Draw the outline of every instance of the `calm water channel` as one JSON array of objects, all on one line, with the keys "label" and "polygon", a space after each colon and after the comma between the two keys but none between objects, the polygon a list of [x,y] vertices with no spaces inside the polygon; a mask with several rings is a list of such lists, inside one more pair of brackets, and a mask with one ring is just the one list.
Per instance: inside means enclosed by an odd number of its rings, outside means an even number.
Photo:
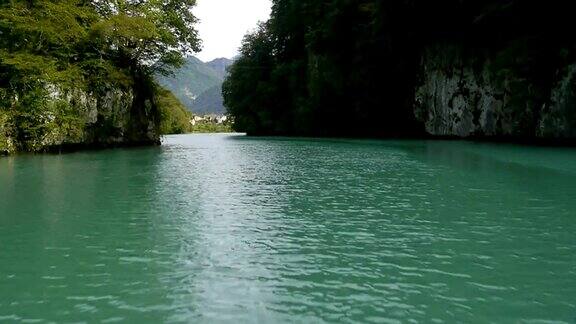
[{"label": "calm water channel", "polygon": [[194,135],[167,137],[162,147],[37,156],[29,155],[0,158],[0,322],[132,322],[241,323],[396,322],[543,322],[576,323],[576,149],[548,148],[441,141],[394,141],[262,139],[227,135]]}]

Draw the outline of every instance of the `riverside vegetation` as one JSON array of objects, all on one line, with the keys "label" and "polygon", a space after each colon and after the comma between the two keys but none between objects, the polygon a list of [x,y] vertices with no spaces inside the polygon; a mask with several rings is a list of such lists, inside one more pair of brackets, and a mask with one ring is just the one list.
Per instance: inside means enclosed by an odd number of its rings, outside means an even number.
[{"label": "riverside vegetation", "polygon": [[191,12],[196,0],[114,1],[50,0],[4,1],[0,7],[0,152],[7,153],[18,151],[44,151],[67,146],[106,146],[151,144],[158,143],[160,134],[182,130],[189,122],[189,114],[172,94],[156,85],[153,75],[166,74],[183,63],[182,53],[200,50],[200,41],[194,26],[196,19]]},{"label": "riverside vegetation", "polygon": [[[532,140],[574,141],[576,137],[576,41],[570,31],[576,27],[567,1],[534,2],[509,0],[470,1],[450,0],[441,3],[422,0],[336,0],[319,2],[314,0],[273,0],[272,17],[246,38],[223,86],[224,103],[235,123],[235,130],[254,135],[356,136],[383,137],[444,136]],[[0,154],[21,151],[44,151],[67,146],[105,146],[155,144],[162,133],[190,132],[190,115],[172,94],[156,84],[154,79],[183,64],[183,55],[200,50],[200,41],[194,26],[196,19],[190,11],[196,1],[156,0],[145,1],[13,0],[0,3]]]},{"label": "riverside vegetation", "polygon": [[256,135],[361,136],[422,136],[495,137],[510,140],[574,140],[576,135],[576,40],[572,33],[575,26],[570,1],[539,1],[491,0],[487,1],[371,0],[274,0],[271,19],[245,38],[241,51],[224,86],[225,103],[236,122],[236,129]]}]

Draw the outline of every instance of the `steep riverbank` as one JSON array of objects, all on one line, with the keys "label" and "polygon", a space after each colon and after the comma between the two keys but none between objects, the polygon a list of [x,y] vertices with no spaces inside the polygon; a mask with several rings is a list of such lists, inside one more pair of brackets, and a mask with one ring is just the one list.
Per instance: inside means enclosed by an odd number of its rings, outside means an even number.
[{"label": "steep riverbank", "polygon": [[123,2],[107,1],[87,2],[72,0],[40,0],[32,1],[16,0],[0,4],[0,110],[0,155],[21,152],[42,152],[69,147],[95,147],[145,145],[159,144],[160,134],[189,124],[188,114],[171,94],[157,86],[152,76],[168,73],[183,63],[182,54],[200,50],[200,42],[193,27],[197,20],[191,11],[195,1],[184,1],[168,6],[161,2]]},{"label": "steep riverbank", "polygon": [[428,48],[425,52],[422,59],[421,85],[416,88],[414,111],[419,121],[423,122],[426,132],[433,136],[447,136],[485,138],[508,138],[512,140],[558,141],[563,142],[576,139],[576,61],[557,62],[553,64],[539,60],[528,63],[539,69],[538,73],[527,73],[528,66],[518,66],[502,61],[512,48],[506,47],[493,54],[484,50],[476,50],[471,53],[461,46],[451,45],[438,45]]},{"label": "steep riverbank", "polygon": [[[77,87],[71,87],[64,89],[58,85],[52,85],[40,90],[42,94],[33,102],[24,102],[23,105],[42,105],[41,109],[33,113],[24,113],[20,110],[0,111],[0,151],[6,154],[22,151],[42,152],[66,148],[150,145],[159,144],[160,137],[159,126],[159,109],[156,104],[153,89],[143,89],[142,93],[136,88],[111,87],[101,91],[90,91]],[[20,105],[18,95],[13,95],[9,100],[12,106]]]},{"label": "steep riverbank", "polygon": [[237,123],[237,130],[257,135],[332,136],[359,137],[452,137],[534,142],[565,143],[576,140],[576,42],[570,32],[576,27],[570,15],[570,5],[565,2],[491,1],[476,2],[453,0],[440,2],[395,0],[321,4],[311,0],[297,0],[276,2],[270,21],[246,38],[240,57],[232,67],[231,74],[224,87],[225,101]]}]

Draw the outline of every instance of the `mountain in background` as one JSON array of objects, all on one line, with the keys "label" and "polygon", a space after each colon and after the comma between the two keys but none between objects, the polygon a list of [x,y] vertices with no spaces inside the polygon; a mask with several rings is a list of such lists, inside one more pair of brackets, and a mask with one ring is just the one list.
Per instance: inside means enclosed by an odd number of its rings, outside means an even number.
[{"label": "mountain in background", "polygon": [[223,104],[222,85],[220,84],[209,89],[203,92],[194,102],[192,107],[192,111],[196,114],[201,115],[206,115],[211,114],[222,115],[226,114],[226,109]]},{"label": "mountain in background", "polygon": [[218,58],[206,63],[206,65],[210,67],[215,71],[217,72],[219,76],[223,79],[225,78],[227,73],[227,69],[233,62],[233,60],[226,58]]},{"label": "mountain in background", "polygon": [[226,76],[226,70],[234,61],[224,58],[219,58],[206,63],[193,56],[186,57],[186,64],[176,71],[173,76],[157,76],[158,82],[164,87],[172,92],[182,103],[187,109],[198,115],[215,114],[223,114],[227,111],[224,106],[221,92],[222,84]]}]

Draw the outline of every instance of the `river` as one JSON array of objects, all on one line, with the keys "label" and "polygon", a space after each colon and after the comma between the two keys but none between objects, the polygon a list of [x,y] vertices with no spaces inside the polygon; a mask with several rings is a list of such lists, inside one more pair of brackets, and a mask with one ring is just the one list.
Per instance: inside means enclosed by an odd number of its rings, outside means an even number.
[{"label": "river", "polygon": [[68,322],[215,323],[420,322],[543,322],[576,323],[576,150],[456,141],[400,141],[257,138],[233,135],[168,136],[161,147],[109,150],[56,155],[24,155],[0,158],[0,322]]}]

